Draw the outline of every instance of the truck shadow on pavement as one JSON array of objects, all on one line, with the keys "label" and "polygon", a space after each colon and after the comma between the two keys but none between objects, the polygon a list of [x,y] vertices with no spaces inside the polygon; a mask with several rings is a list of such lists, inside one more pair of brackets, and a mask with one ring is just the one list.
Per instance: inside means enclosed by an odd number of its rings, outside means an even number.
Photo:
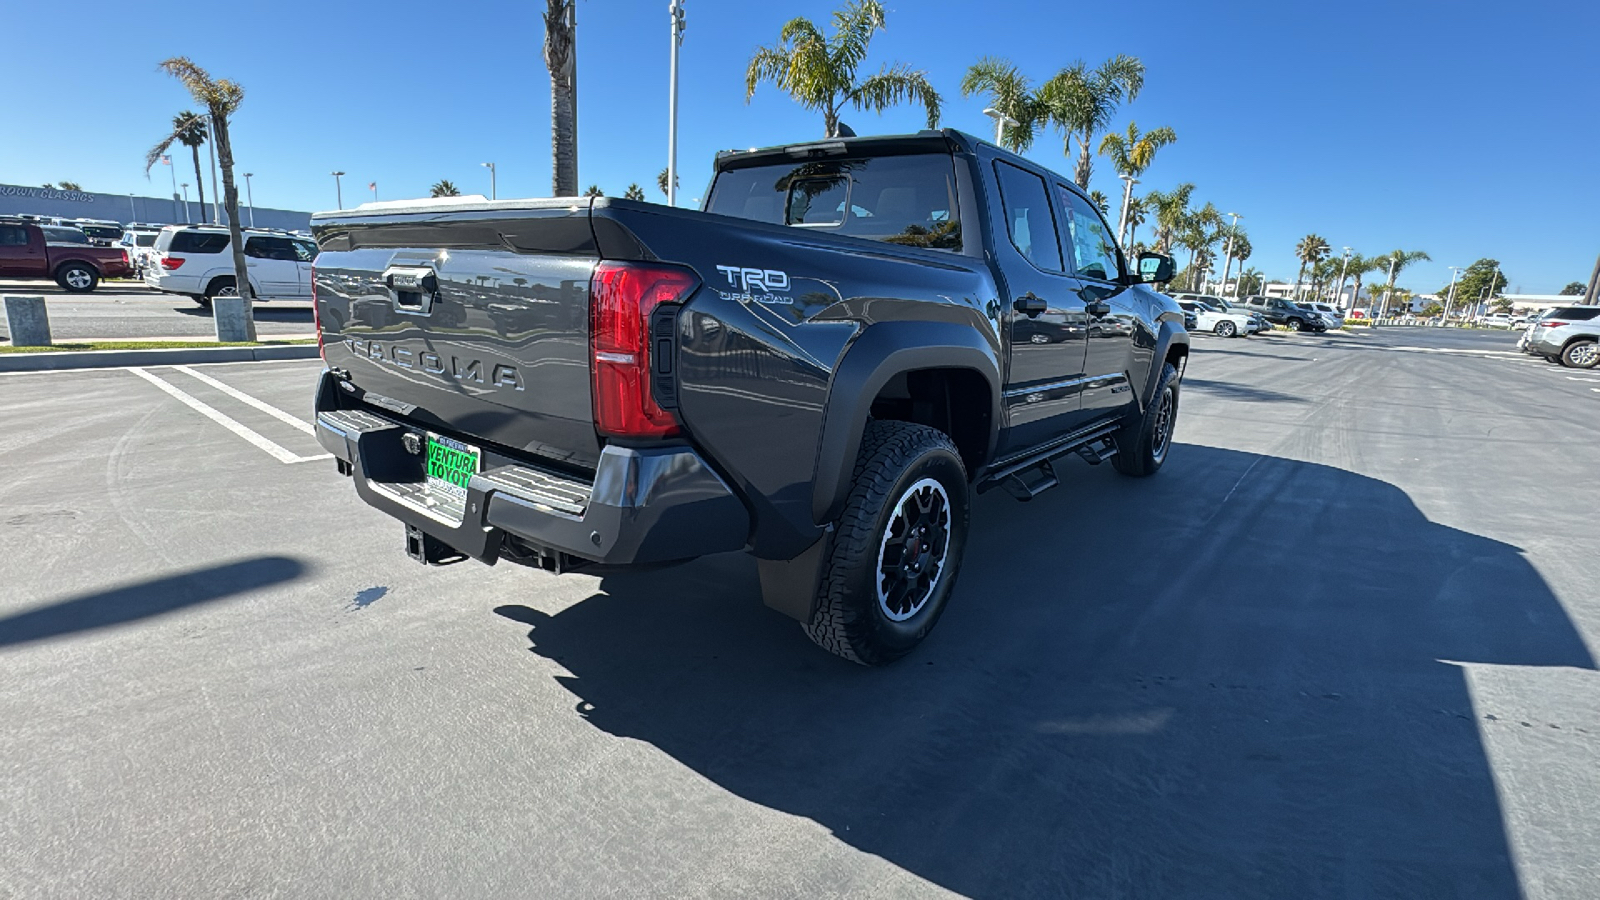
[{"label": "truck shadow on pavement", "polygon": [[0,618],[0,648],[131,623],[300,578],[307,567],[296,559],[275,556],[262,556],[186,571],[81,595]]},{"label": "truck shadow on pavement", "polygon": [[580,714],[604,732],[646,742],[746,801],[820,822],[840,840],[950,890],[974,897],[1508,897],[1520,891],[1463,663],[1595,667],[1558,600],[1515,547],[1430,522],[1397,487],[1332,467],[1183,444],[1157,478],[1134,482],[1104,468],[1062,467],[1064,487],[1025,505],[992,493],[974,505],[974,530],[953,604],[928,642],[910,657],[878,671],[856,667],[815,650],[792,623],[758,606],[753,564],[739,556],[714,557],[672,570],[604,578],[602,592],[551,617],[523,606],[499,607],[499,614],[531,625],[532,651],[563,665]]}]

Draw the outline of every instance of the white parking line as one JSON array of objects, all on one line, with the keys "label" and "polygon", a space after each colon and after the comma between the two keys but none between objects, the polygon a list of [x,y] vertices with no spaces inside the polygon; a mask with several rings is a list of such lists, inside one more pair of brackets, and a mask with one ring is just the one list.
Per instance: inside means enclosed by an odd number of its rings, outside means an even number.
[{"label": "white parking line", "polygon": [[221,391],[226,394],[283,422],[292,426],[305,433],[314,435],[314,427],[303,419],[264,402],[233,387],[184,365],[178,365],[173,368]]},{"label": "white parking line", "polygon": [[269,440],[257,432],[142,368],[129,366],[126,370],[151,383],[166,393],[267,453],[282,463],[291,464],[331,458],[331,454],[302,457]]}]

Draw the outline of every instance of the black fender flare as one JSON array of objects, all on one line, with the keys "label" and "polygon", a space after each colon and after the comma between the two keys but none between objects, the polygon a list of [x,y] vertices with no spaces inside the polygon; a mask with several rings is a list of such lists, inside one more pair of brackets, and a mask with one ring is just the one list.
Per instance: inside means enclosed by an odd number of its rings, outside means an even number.
[{"label": "black fender flare", "polygon": [[1191,343],[1190,334],[1184,329],[1169,321],[1162,321],[1145,381],[1139,395],[1140,411],[1147,409],[1153,400],[1158,383],[1167,358],[1173,346],[1181,346],[1185,348],[1185,358]]},{"label": "black fender flare", "polygon": [[1000,360],[996,348],[977,328],[952,322],[894,321],[870,325],[850,343],[834,372],[825,411],[813,482],[813,518],[818,525],[836,519],[846,499],[872,401],[889,380],[900,373],[921,369],[944,368],[969,369],[979,374],[989,387],[991,410],[990,428],[984,460],[992,457],[1002,416]]}]

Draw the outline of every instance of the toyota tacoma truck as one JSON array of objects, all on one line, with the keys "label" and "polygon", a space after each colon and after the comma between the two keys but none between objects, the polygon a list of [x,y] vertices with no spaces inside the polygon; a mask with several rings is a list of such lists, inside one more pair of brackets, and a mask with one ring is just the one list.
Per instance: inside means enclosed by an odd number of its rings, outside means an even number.
[{"label": "toyota tacoma truck", "polygon": [[69,293],[92,292],[103,278],[130,275],[132,268],[125,248],[94,246],[84,231],[74,228],[38,224],[21,218],[0,218],[0,279],[53,279]]},{"label": "toyota tacoma truck", "polygon": [[1069,180],[982,140],[948,129],[903,136],[846,138],[719,155],[701,211],[605,197],[494,201],[451,199],[375,203],[312,217],[319,251],[312,283],[326,369],[315,394],[316,435],[364,501],[404,523],[406,552],[423,563],[508,561],[558,573],[588,567],[651,566],[743,549],[756,558],[763,602],[796,619],[823,649],[869,666],[902,657],[929,633],[951,597],[968,534],[971,495],[998,487],[1026,500],[1057,484],[1055,466],[1071,455],[1136,477],[1154,474],[1168,457],[1190,339],[1177,304],[1148,285],[1172,279],[1172,259],[1143,253],[1130,269],[1096,206]]}]

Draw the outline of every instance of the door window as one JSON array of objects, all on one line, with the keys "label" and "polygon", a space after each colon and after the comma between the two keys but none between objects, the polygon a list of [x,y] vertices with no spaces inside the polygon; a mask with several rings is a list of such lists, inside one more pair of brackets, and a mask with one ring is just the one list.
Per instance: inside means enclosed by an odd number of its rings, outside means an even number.
[{"label": "door window", "polygon": [[1070,237],[1069,244],[1076,272],[1081,277],[1105,281],[1118,281],[1121,275],[1117,250],[1108,226],[1088,201],[1064,186],[1058,186],[1064,207],[1068,210],[1067,223]]},{"label": "door window", "polygon": [[1010,164],[996,161],[995,166],[1003,200],[1008,231],[1012,245],[1035,266],[1048,271],[1062,271],[1061,254],[1045,181],[1038,176]]},{"label": "door window", "polygon": [[318,253],[318,248],[316,244],[310,241],[294,240],[292,242],[298,261],[303,262],[313,262]]},{"label": "door window", "polygon": [[291,261],[297,261],[299,257],[293,245],[288,239],[275,237],[265,237],[255,236],[247,239],[244,252],[247,257],[270,260]]},{"label": "door window", "polygon": [[29,244],[28,232],[25,228],[18,226],[8,226],[0,225],[0,246],[25,246]]}]

